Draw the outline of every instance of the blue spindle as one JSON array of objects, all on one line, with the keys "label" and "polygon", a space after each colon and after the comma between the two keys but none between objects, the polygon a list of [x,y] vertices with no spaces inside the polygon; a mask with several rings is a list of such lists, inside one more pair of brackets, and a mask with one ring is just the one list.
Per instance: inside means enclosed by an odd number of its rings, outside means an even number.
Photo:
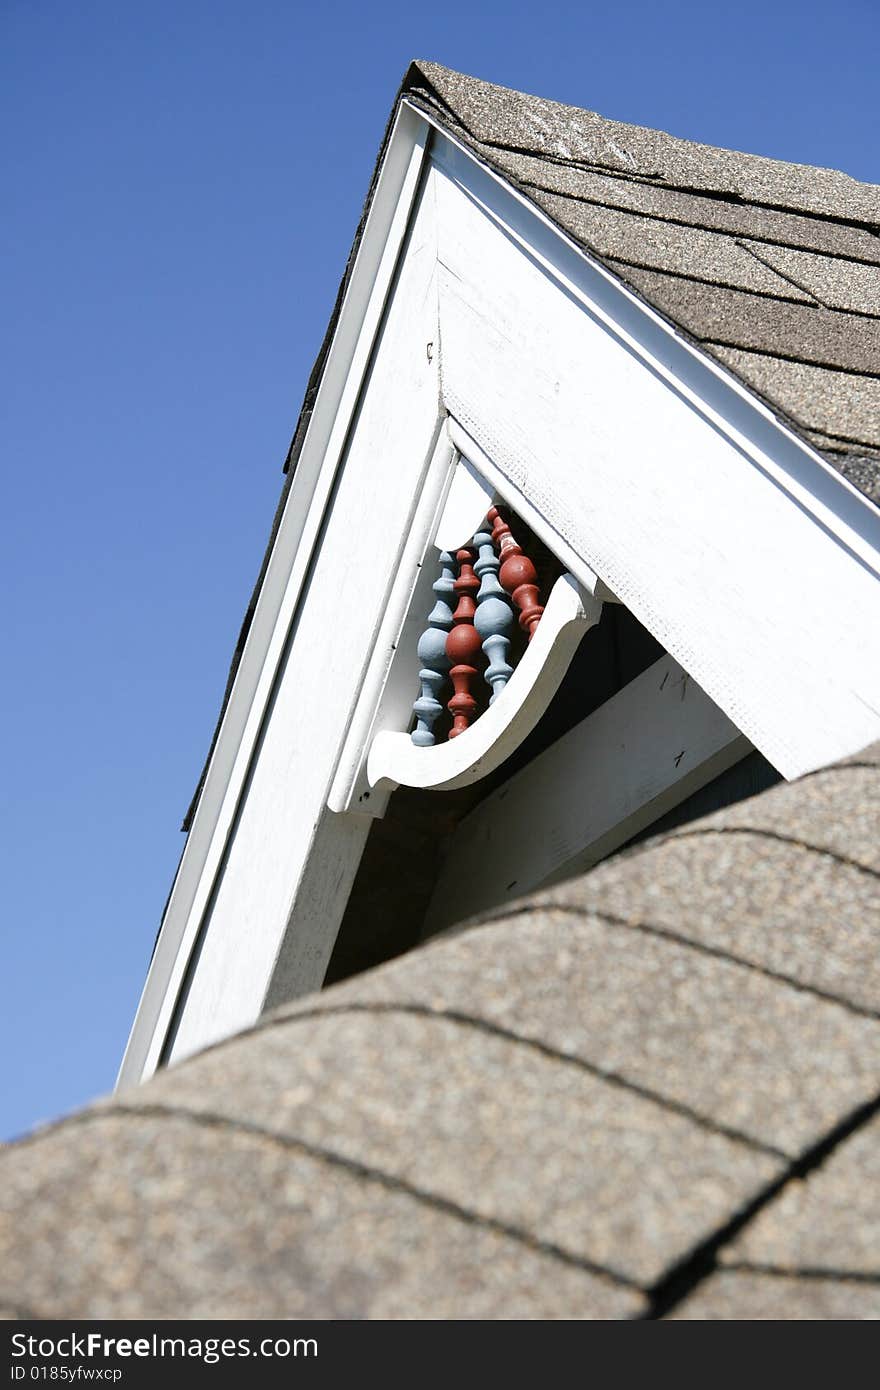
[{"label": "blue spindle", "polygon": [[474,568],[481,581],[474,624],[482,640],[482,648],[489,662],[484,678],[492,688],[491,705],[505,687],[513,672],[513,667],[506,661],[515,620],[510,600],[502,588],[498,578],[500,561],[494,550],[493,538],[490,529],[482,529],[474,536],[474,544],[480,552]]},{"label": "blue spindle", "polygon": [[432,586],[437,601],[428,618],[428,626],[419,639],[417,652],[421,667],[419,674],[421,686],[420,694],[412,708],[417,717],[417,724],[411,735],[414,744],[423,747],[432,746],[436,741],[433,730],[437,720],[443,712],[443,706],[438,697],[446,678],[450,663],[445,651],[447,635],[453,624],[453,611],[450,601],[454,596],[454,560],[450,553],[443,551],[438,555],[442,573]]}]

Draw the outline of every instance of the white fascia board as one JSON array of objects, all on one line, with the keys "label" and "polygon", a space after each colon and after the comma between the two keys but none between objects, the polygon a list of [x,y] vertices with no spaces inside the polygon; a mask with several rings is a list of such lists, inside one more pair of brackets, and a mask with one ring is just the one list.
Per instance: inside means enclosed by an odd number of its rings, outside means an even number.
[{"label": "white fascia board", "polygon": [[133,1085],[155,1071],[189,958],[220,869],[274,686],[279,664],[305,581],[400,256],[425,164],[431,129],[411,107],[401,105],[393,127],[299,458],[233,685],[165,913],[116,1086]]},{"label": "white fascia board", "polygon": [[448,136],[440,135],[432,150],[437,179],[440,274],[441,375],[444,405],[457,425],[452,435],[470,462],[494,473],[512,506],[521,498],[545,520],[545,538],[577,576],[579,557],[640,620],[783,775],[790,778],[856,751],[880,736],[880,512],[758,399],[582,250],[517,192]]}]

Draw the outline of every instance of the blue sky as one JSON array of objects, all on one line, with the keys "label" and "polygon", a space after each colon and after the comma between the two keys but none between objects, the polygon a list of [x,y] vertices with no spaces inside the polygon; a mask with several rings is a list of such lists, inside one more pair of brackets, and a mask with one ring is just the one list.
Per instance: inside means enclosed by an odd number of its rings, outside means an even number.
[{"label": "blue sky", "polygon": [[245,0],[0,0],[0,102],[4,203],[2,222],[3,674],[2,918],[0,1135],[9,1137],[112,1086],[183,840],[178,830],[210,739],[237,630],[260,563],[304,386],[325,327],[394,94],[410,57],[429,57],[475,75],[709,143],[835,167],[880,183],[876,72],[880,19],[876,0],[741,3],[718,10],[704,3],[581,3],[301,4]]}]

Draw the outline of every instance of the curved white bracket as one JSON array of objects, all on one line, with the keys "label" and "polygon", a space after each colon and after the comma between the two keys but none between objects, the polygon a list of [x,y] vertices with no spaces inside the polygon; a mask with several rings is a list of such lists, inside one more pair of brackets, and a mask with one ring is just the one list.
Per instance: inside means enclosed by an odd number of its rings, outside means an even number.
[{"label": "curved white bracket", "polygon": [[475,723],[456,739],[427,748],[415,747],[408,733],[382,731],[375,736],[367,759],[367,780],[372,788],[383,793],[401,785],[419,788],[452,789],[468,785],[496,769],[530,733],[551,701],[585,632],[599,621],[603,604],[583,590],[570,573],[559,577],[549,596],[542,618],[514,673],[501,695]]}]

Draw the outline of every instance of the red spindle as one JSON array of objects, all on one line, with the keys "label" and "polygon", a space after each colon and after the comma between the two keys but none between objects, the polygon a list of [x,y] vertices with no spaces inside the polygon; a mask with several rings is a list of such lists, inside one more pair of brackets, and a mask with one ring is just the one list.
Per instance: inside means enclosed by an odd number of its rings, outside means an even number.
[{"label": "red spindle", "polygon": [[453,716],[453,725],[448,738],[453,738],[464,732],[474,720],[478,705],[471,692],[471,685],[479,673],[478,664],[481,654],[481,638],[474,625],[476,609],[475,596],[481,584],[472,567],[476,552],[471,548],[462,548],[456,554],[459,572],[454,582],[454,590],[459,600],[453,616],[453,626],[446,640],[446,654],[451,664],[450,675],[455,692],[447,707]]},{"label": "red spindle", "polygon": [[520,610],[519,624],[527,633],[530,642],[544,609],[539,600],[539,591],[535,566],[516,541],[507,522],[496,507],[491,507],[487,514],[492,526],[493,540],[498,548],[501,562],[499,577],[502,586]]}]

